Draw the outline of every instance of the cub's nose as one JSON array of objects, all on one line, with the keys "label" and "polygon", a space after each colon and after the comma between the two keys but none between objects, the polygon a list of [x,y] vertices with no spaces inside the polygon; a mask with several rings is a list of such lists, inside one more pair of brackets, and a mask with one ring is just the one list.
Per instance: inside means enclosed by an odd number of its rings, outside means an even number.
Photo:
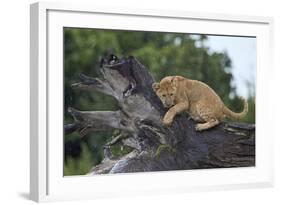
[{"label": "cub's nose", "polygon": [[163,104],[165,108],[167,108],[171,107],[171,105],[166,103]]}]

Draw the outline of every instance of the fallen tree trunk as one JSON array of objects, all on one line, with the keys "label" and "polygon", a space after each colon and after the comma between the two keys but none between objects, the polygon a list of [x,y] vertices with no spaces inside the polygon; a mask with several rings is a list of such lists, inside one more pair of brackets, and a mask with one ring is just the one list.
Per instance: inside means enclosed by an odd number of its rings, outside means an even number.
[{"label": "fallen tree trunk", "polygon": [[[255,166],[255,125],[242,123],[222,123],[217,127],[201,132],[195,131],[195,122],[189,118],[187,114],[181,114],[175,117],[174,121],[170,127],[166,127],[161,123],[166,110],[152,89],[152,85],[154,80],[146,68],[136,58],[132,57],[119,59],[112,55],[102,60],[101,65],[101,71],[103,75],[103,79],[89,77],[84,75],[80,75],[81,82],[73,84],[73,88],[88,89],[93,89],[103,93],[114,97],[117,101],[120,109],[116,111],[80,111],[73,108],[68,109],[74,119],[74,123],[65,126],[65,133],[69,133],[77,130],[82,136],[88,133],[103,130],[116,129],[120,129],[120,134],[110,142],[104,145],[104,160],[98,165],[92,168],[89,174],[116,173],[151,171],[178,170],[210,168],[231,167],[242,167]],[[111,155],[110,146],[120,142],[125,146],[131,147],[133,151],[126,155],[118,158]]]}]

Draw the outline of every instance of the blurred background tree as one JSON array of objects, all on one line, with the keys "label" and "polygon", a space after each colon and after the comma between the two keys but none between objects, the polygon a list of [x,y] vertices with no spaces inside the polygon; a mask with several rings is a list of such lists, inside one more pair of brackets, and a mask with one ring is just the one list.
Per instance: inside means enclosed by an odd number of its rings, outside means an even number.
[{"label": "blurred background tree", "polygon": [[[202,81],[206,83],[214,89],[222,99],[226,106],[235,111],[241,111],[243,105],[237,94],[233,79],[231,67],[231,60],[226,53],[212,52],[204,45],[208,39],[208,35],[198,35],[194,39],[194,35],[173,33],[120,31],[89,29],[71,28],[64,28],[64,123],[68,123],[72,121],[71,116],[66,112],[69,106],[83,110],[117,110],[117,104],[113,98],[94,91],[87,91],[75,90],[70,87],[72,83],[77,82],[79,73],[83,73],[90,76],[99,76],[99,64],[102,57],[109,54],[113,53],[118,56],[134,56],[149,69],[157,82],[164,77],[170,75],[180,75],[188,78]],[[117,130],[110,132],[102,132],[89,134],[81,139],[77,133],[74,133],[64,136],[64,175],[79,175],[86,174],[92,166],[99,164],[103,157],[103,151],[102,146],[112,138],[112,136],[118,134]],[[247,116],[243,121],[246,122],[255,123],[255,90],[252,84],[248,82],[248,91],[249,112]],[[130,151],[119,146],[115,145],[112,150],[114,156],[122,155]]]}]

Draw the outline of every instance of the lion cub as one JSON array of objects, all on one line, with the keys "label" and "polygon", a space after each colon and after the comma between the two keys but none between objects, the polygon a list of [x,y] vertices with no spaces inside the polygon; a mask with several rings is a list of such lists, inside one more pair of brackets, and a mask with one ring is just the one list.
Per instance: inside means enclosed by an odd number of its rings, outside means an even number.
[{"label": "lion cub", "polygon": [[248,110],[248,103],[244,98],[244,110],[240,113],[236,113],[227,108],[219,97],[214,90],[204,83],[196,80],[192,80],[179,76],[169,76],[162,79],[159,83],[155,83],[152,85],[153,89],[156,93],[166,108],[170,108],[165,115],[163,119],[163,123],[168,126],[170,126],[175,116],[180,113],[185,111],[189,113],[190,117],[198,123],[195,128],[198,132],[199,131],[205,130],[213,127],[219,124],[225,117],[229,117],[235,119],[241,119],[247,114]]}]

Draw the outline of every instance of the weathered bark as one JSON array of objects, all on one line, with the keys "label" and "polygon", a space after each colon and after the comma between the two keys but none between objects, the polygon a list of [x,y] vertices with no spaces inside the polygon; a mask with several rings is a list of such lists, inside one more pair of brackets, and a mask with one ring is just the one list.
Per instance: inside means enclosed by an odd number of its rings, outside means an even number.
[{"label": "weathered bark", "polygon": [[[152,90],[153,78],[145,67],[136,58],[132,57],[119,59],[112,55],[102,60],[101,65],[101,70],[103,75],[103,79],[94,78],[83,75],[80,76],[82,82],[73,84],[73,88],[93,89],[114,97],[118,102],[120,109],[116,111],[79,111],[69,107],[69,111],[74,118],[74,123],[65,126],[65,133],[76,131],[83,135],[89,132],[100,130],[119,129],[121,133],[116,138],[104,145],[104,152],[105,158],[100,164],[92,168],[89,174],[113,173],[174,170],[228,167],[240,167],[255,166],[255,125],[242,123],[222,123],[217,127],[201,132],[195,131],[195,122],[185,114],[177,115],[171,127],[167,127],[162,124],[162,120],[163,116],[167,110],[163,107],[161,102]],[[124,156],[117,158],[112,157],[110,151],[110,146],[119,142],[134,149],[132,152]]]}]

